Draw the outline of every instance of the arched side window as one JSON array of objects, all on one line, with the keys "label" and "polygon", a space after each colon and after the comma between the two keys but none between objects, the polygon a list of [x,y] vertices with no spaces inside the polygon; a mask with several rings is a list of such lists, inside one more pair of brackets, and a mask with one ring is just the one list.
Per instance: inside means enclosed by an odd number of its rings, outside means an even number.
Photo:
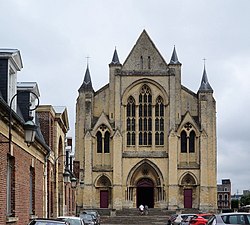
[{"label": "arched side window", "polygon": [[143,85],[140,92],[139,99],[139,145],[152,145],[152,96],[150,88],[146,85]]},{"label": "arched side window", "polygon": [[155,144],[158,145],[164,145],[164,109],[163,100],[161,96],[160,96],[156,99],[155,112]]},{"label": "arched side window", "polygon": [[104,153],[109,153],[110,151],[110,135],[109,131],[106,131],[104,137]]},{"label": "arched side window", "polygon": [[183,129],[181,133],[181,153],[195,153],[195,148],[196,142],[195,144],[196,138],[196,134],[195,132],[192,124],[188,122],[188,123],[185,124]]},{"label": "arched side window", "polygon": [[110,133],[106,126],[103,123],[99,128],[98,132],[96,134],[97,146],[96,144],[97,148],[97,153],[110,153]]},{"label": "arched side window", "polygon": [[127,116],[126,114],[127,120],[127,145],[130,146],[130,145],[134,146],[135,144],[135,131],[136,127],[135,118],[135,101],[133,97],[131,95],[128,99],[127,106]]},{"label": "arched side window", "polygon": [[186,131],[183,130],[181,133],[181,151],[182,153],[186,153],[187,151],[187,136]]},{"label": "arched side window", "polygon": [[194,153],[195,151],[195,132],[193,130],[190,132],[189,139],[189,151],[190,153]]},{"label": "arched side window", "polygon": [[97,141],[97,153],[102,153],[102,135],[100,131],[98,131],[96,135]]}]

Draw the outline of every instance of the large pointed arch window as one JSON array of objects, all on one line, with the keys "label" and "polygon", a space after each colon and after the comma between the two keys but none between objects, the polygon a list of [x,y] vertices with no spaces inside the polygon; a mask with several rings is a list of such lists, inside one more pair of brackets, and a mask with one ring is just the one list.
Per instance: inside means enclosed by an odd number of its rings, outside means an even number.
[{"label": "large pointed arch window", "polygon": [[194,153],[195,151],[195,145],[196,145],[195,141],[196,137],[196,133],[195,132],[192,124],[188,122],[188,123],[185,124],[181,133],[181,153],[185,153],[189,152],[190,153]]},{"label": "large pointed arch window", "polygon": [[96,143],[97,153],[110,153],[110,133],[106,126],[103,123],[99,128],[99,129],[96,134]]},{"label": "large pointed arch window", "polygon": [[155,145],[164,145],[164,109],[163,100],[161,96],[160,96],[156,99],[155,112]]},{"label": "large pointed arch window", "polygon": [[146,85],[143,85],[140,92],[139,99],[139,145],[152,145],[152,96],[150,88]]},{"label": "large pointed arch window", "polygon": [[133,145],[131,146],[135,145],[135,133],[136,129],[135,120],[135,100],[131,95],[128,99],[127,104],[127,122],[126,126],[127,130],[127,144],[128,146]]}]

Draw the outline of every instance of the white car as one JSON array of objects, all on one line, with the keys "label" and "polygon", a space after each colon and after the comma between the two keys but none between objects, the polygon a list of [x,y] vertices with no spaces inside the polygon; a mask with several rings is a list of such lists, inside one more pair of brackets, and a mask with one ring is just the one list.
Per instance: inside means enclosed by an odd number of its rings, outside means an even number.
[{"label": "white car", "polygon": [[246,224],[250,224],[250,213],[240,212],[236,212],[232,213],[224,213],[216,215],[214,215],[208,220],[207,224],[210,225],[225,225],[229,224],[233,225],[242,224],[240,225]]},{"label": "white car", "polygon": [[79,217],[69,216],[61,216],[57,218],[67,222],[71,225],[84,225],[84,221]]},{"label": "white car", "polygon": [[192,217],[196,215],[197,214],[178,214],[176,218],[172,221],[171,221],[173,225],[179,225],[183,224],[183,225],[187,223],[188,223],[188,222]]}]

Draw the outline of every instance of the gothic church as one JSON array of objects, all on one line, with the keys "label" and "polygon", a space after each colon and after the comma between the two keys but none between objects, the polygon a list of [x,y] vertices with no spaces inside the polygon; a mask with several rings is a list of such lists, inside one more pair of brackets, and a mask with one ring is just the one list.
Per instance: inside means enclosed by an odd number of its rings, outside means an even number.
[{"label": "gothic church", "polygon": [[179,62],[175,47],[169,63],[166,62],[145,30],[143,31],[123,64],[120,62],[116,49],[109,67],[109,83],[96,91],[93,90],[89,68],[87,67],[83,82],[78,91],[79,93],[76,104],[75,145],[76,152],[75,159],[78,166],[78,178],[80,183],[84,184],[83,188],[78,187],[77,194],[77,206],[81,208],[108,208],[112,209],[137,208],[140,204],[147,205],[151,208],[162,208],[171,210],[189,208],[210,211],[217,209],[217,185],[216,108],[216,104],[213,94],[213,90],[208,81],[205,66],[201,79],[201,83],[196,94],[181,84],[181,72],[182,64]]}]

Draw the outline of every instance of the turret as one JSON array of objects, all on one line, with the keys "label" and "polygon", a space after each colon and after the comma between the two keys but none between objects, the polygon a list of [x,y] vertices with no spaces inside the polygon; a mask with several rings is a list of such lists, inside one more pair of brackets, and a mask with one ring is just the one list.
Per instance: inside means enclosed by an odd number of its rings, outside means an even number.
[{"label": "turret", "polygon": [[213,90],[208,81],[206,70],[205,65],[204,66],[203,74],[202,78],[201,83],[199,90],[199,92],[209,92],[213,93]]},{"label": "turret", "polygon": [[78,91],[78,92],[87,91],[93,91],[92,82],[91,83],[91,78],[88,65],[87,64],[87,68],[85,73],[84,80],[81,86]]},{"label": "turret", "polygon": [[170,77],[170,80],[175,80],[171,82],[171,90],[173,90],[173,94],[172,98],[173,100],[172,104],[174,104],[176,105],[172,107],[174,111],[174,115],[175,119],[174,123],[172,124],[172,128],[176,129],[174,128],[175,124],[179,124],[181,121],[181,114],[182,116],[181,109],[181,65],[183,65],[179,62],[175,47],[175,45],[172,54],[171,59],[168,65],[170,69],[170,73],[175,75]]},{"label": "turret", "polygon": [[[83,146],[83,139],[85,135],[87,130],[91,129],[92,120],[93,116],[93,105],[94,91],[92,85],[90,73],[88,64],[87,67],[82,85],[81,86],[78,90],[79,95],[77,99],[76,108],[75,139],[75,145],[76,149],[81,149],[81,146]],[[76,156],[78,159],[83,157],[83,151],[82,151],[77,150],[79,151],[77,151],[79,155]]]},{"label": "turret", "polygon": [[116,76],[115,76],[118,70],[121,69],[122,65],[119,60],[118,53],[117,55],[117,50],[115,49],[111,63],[109,65],[109,84],[110,96],[109,107],[109,117],[111,121],[114,121],[115,107],[115,97],[114,93],[116,93],[115,89],[117,85]]},{"label": "turret", "polygon": [[201,128],[200,143],[200,166],[201,164],[200,172],[200,183],[201,187],[205,186],[207,187],[211,187],[209,191],[210,195],[210,199],[208,199],[205,193],[201,194],[200,199],[200,207],[201,209],[209,207],[209,202],[212,201],[216,202],[217,194],[217,188],[216,179],[210,179],[217,176],[217,164],[216,160],[217,152],[216,127],[216,103],[213,96],[213,90],[208,81],[206,70],[204,65],[203,73],[200,86],[198,92],[199,115],[199,119]]},{"label": "turret", "polygon": [[169,64],[174,65],[181,65],[181,64],[178,59],[176,51],[175,46],[174,47],[171,59]]}]

